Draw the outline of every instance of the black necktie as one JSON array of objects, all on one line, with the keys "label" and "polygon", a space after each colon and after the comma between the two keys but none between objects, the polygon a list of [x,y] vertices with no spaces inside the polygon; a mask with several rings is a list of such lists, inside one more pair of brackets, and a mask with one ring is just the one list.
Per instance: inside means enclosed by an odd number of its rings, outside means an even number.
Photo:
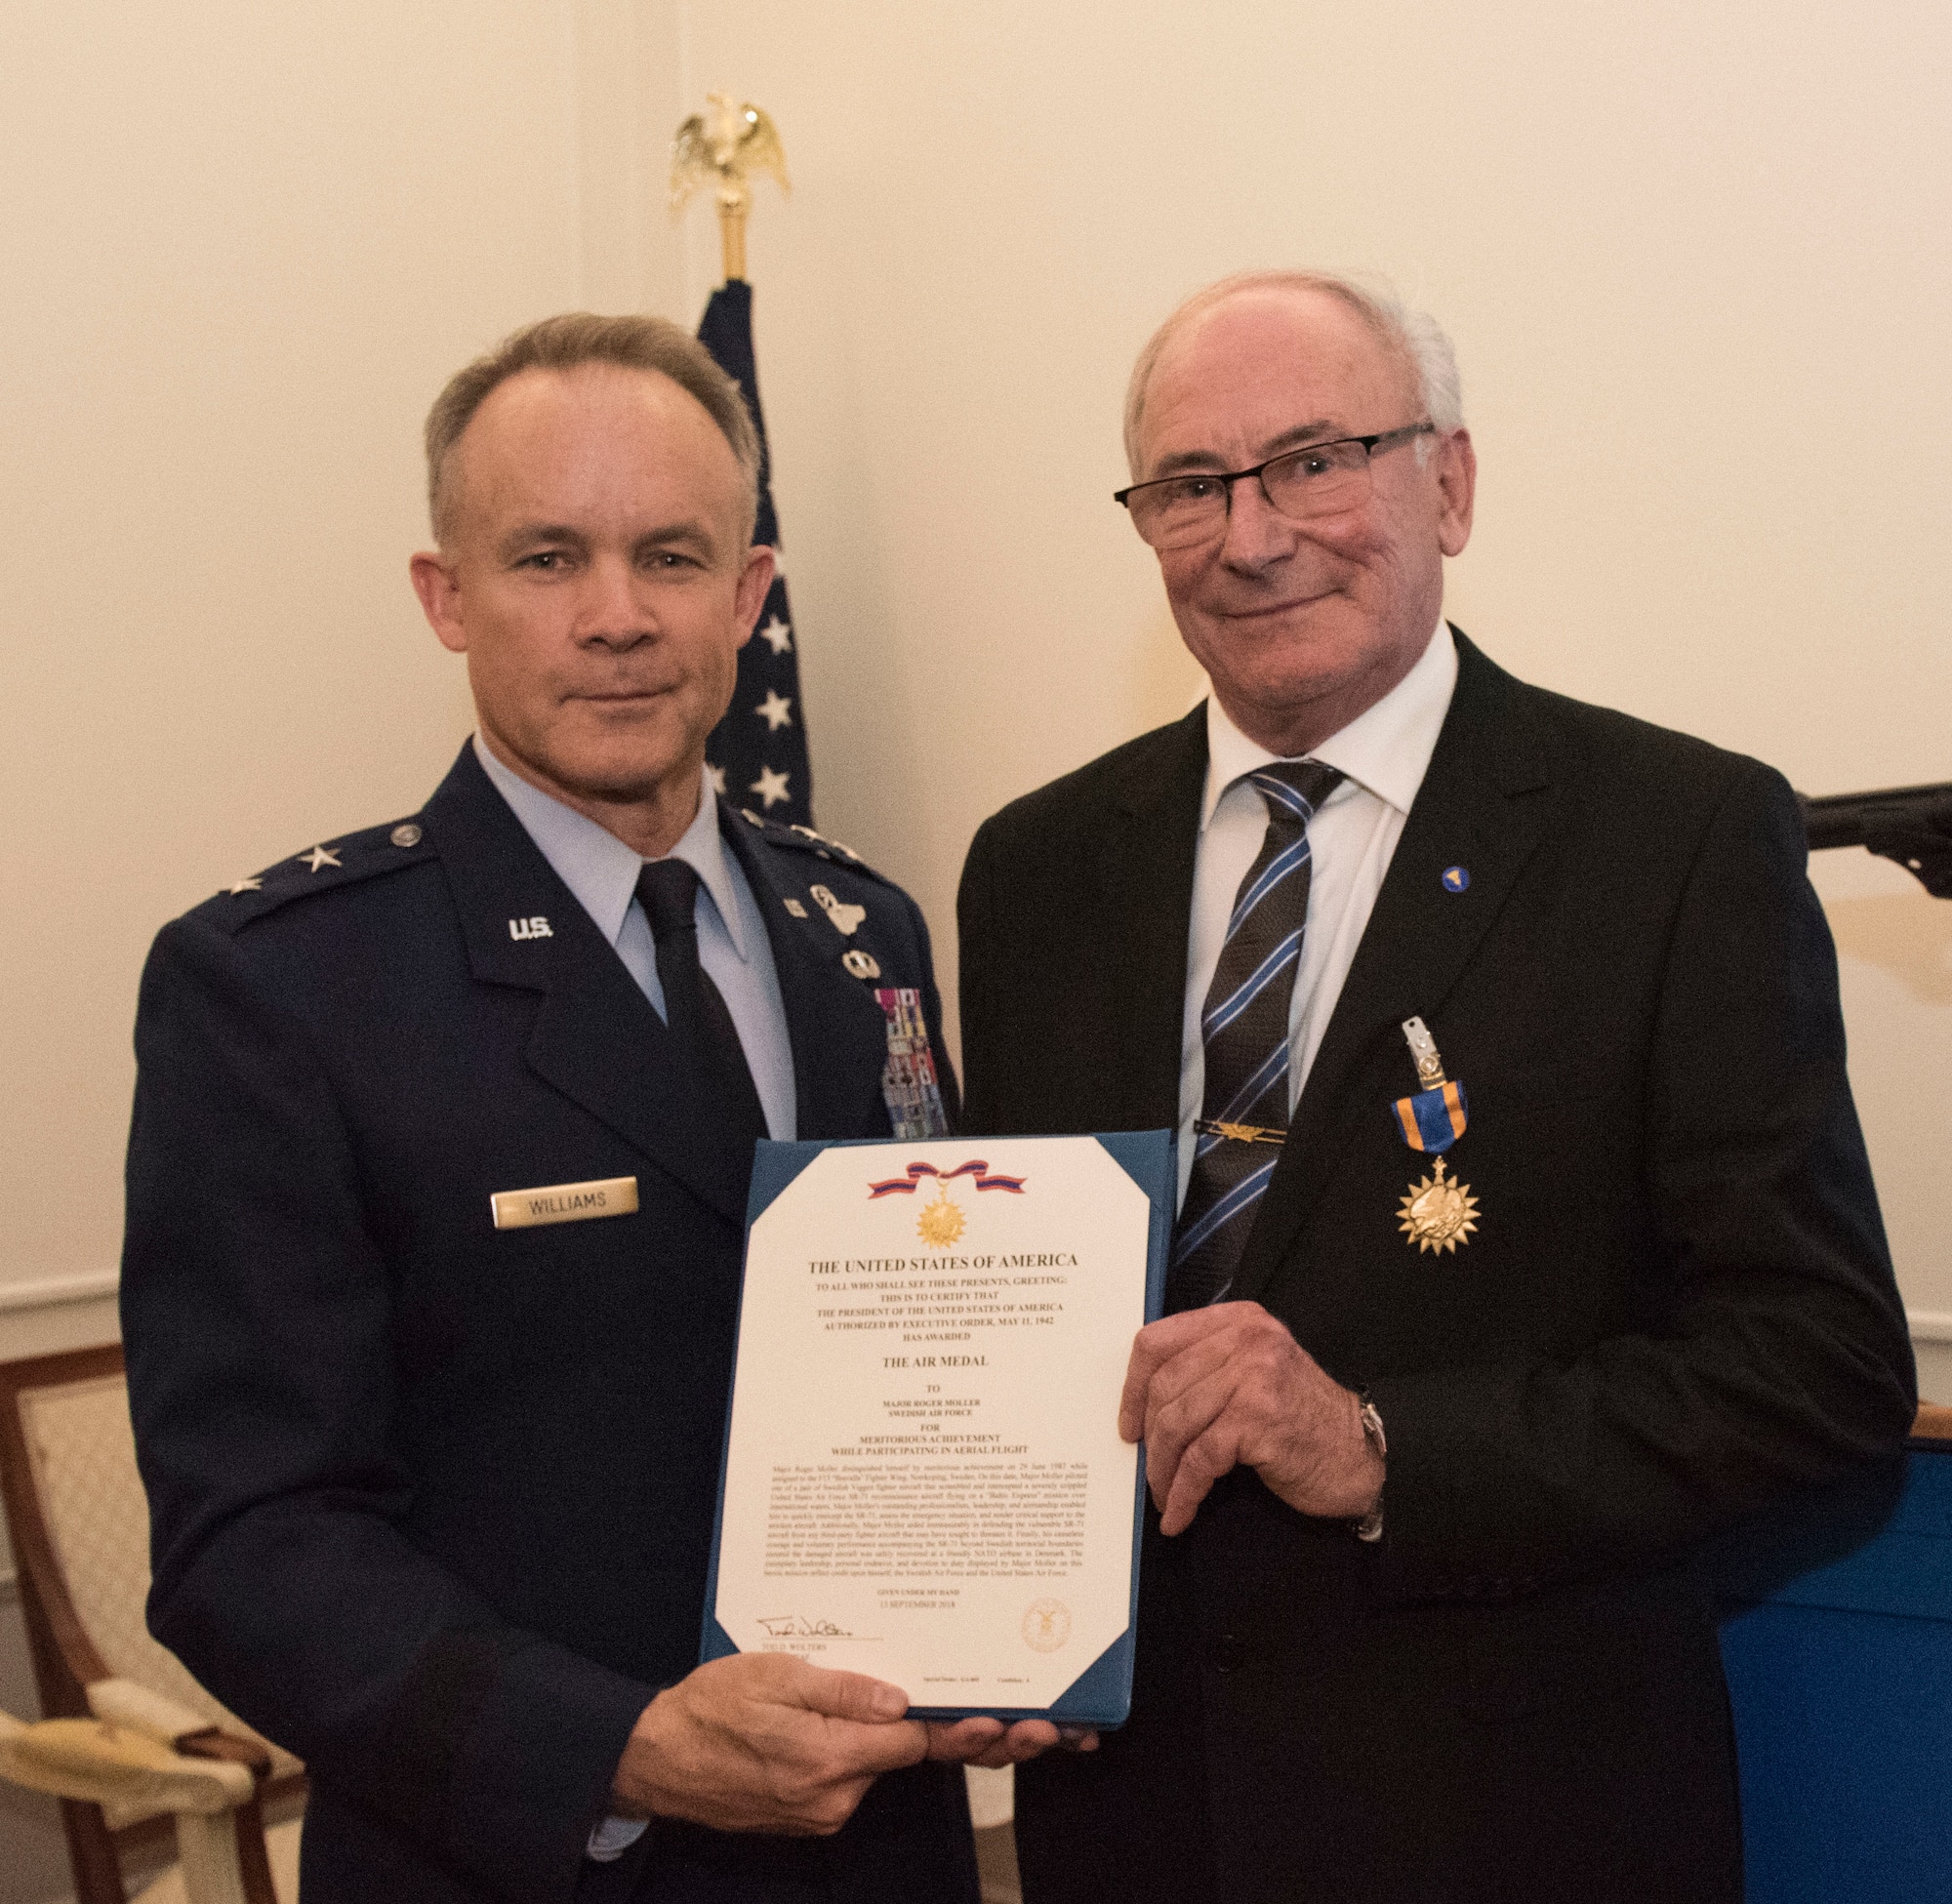
[{"label": "black necktie", "polygon": [[1189,1188],[1176,1229],[1166,1306],[1172,1312],[1207,1305],[1226,1295],[1281,1150],[1288,1119],[1288,1020],[1305,929],[1310,882],[1309,819],[1344,776],[1317,761],[1276,762],[1248,777],[1266,804],[1269,817],[1261,850],[1240,886],[1202,1015],[1204,1084]]},{"label": "black necktie", "polygon": [[636,894],[651,926],[668,1028],[709,1103],[715,1108],[728,1141],[746,1157],[768,1129],[739,1035],[720,993],[701,965],[695,920],[698,874],[682,860],[667,859],[644,864],[636,880]]}]

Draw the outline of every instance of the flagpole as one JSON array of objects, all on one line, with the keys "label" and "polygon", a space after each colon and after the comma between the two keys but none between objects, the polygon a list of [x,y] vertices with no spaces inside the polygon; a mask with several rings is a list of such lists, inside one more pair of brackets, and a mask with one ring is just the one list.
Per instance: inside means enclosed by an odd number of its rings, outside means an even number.
[{"label": "flagpole", "polygon": [[754,542],[775,549],[775,573],[753,635],[740,651],[733,701],[708,740],[707,766],[719,795],[751,816],[809,829],[813,825],[810,757],[800,695],[797,643],[783,562],[752,336],[752,287],[746,281],[746,229],[752,199],[751,179],[764,173],[788,190],[786,163],[777,129],[765,111],[718,92],[705,112],[692,115],[678,128],[673,146],[670,203],[675,216],[699,186],[712,186],[718,210],[724,280],[711,295],[697,334],[716,363],[739,385],[757,433],[760,455]]},{"label": "flagpole", "polygon": [[749,201],[732,203],[728,194],[720,193],[718,208],[721,243],[722,279],[727,282],[742,281],[746,278],[746,256],[745,237]]}]

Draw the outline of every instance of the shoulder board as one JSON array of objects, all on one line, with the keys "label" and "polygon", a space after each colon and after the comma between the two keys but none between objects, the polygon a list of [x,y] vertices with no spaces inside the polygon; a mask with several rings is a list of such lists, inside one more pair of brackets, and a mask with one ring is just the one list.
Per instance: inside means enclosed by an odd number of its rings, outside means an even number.
[{"label": "shoulder board", "polygon": [[742,820],[759,830],[768,843],[789,850],[809,854],[821,860],[840,865],[891,886],[894,882],[871,867],[850,848],[806,827],[771,821],[748,808],[737,809]]},{"label": "shoulder board", "polygon": [[407,818],[316,844],[257,873],[237,879],[195,910],[197,915],[231,932],[300,898],[357,883],[427,859],[434,852],[419,818]]}]

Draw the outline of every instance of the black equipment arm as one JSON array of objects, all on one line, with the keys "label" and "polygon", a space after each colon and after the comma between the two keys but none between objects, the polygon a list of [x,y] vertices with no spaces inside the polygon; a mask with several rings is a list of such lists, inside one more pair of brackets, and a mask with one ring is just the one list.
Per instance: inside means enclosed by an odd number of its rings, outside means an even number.
[{"label": "black equipment arm", "polygon": [[1952,899],[1952,782],[1815,798],[1799,794],[1810,850],[1859,846],[1901,865],[1914,873],[1932,896]]}]

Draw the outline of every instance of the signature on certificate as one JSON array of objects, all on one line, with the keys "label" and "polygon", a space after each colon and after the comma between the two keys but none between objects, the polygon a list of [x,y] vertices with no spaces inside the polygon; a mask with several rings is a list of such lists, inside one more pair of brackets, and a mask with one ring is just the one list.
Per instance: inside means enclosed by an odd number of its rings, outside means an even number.
[{"label": "signature on certificate", "polygon": [[770,1638],[852,1638],[851,1634],[828,1619],[810,1619],[796,1615],[762,1617],[757,1622]]}]

